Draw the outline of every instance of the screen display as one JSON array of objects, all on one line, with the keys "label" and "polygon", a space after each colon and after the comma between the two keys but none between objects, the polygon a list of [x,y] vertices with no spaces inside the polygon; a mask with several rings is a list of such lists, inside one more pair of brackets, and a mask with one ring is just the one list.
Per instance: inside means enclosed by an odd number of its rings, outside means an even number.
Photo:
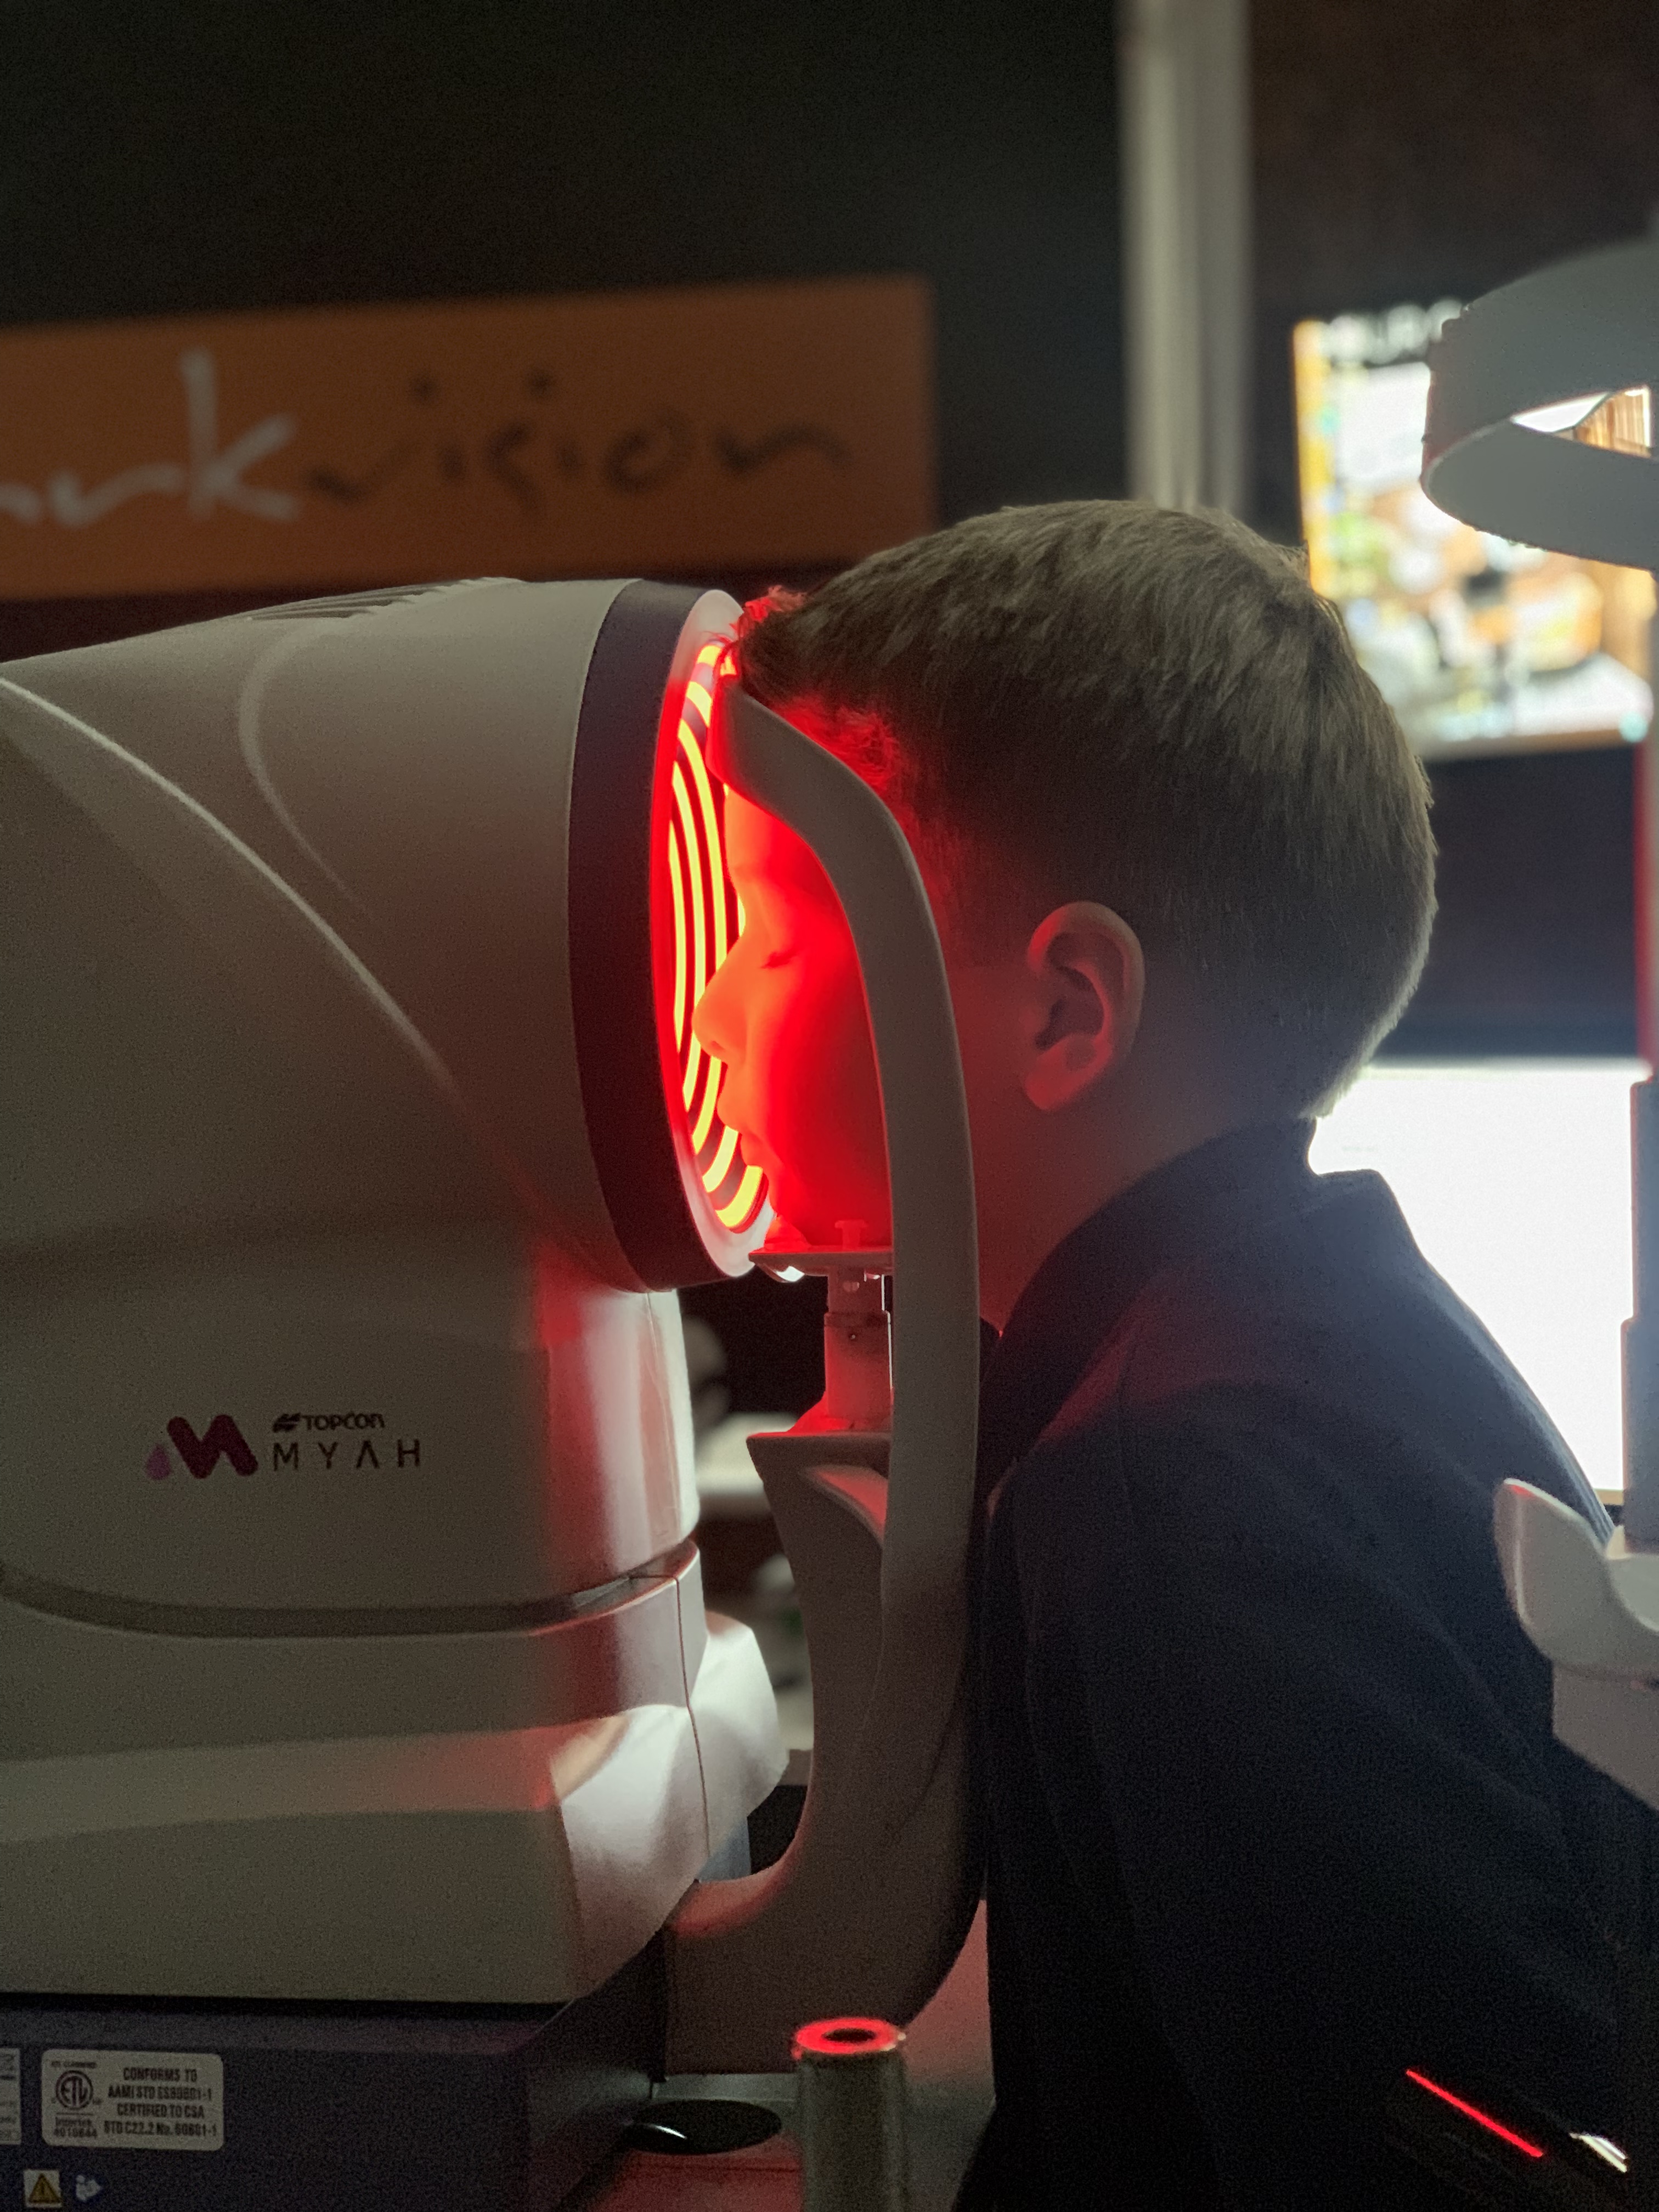
[{"label": "screen display", "polygon": [[1340,606],[1361,659],[1422,752],[1516,749],[1639,740],[1651,714],[1650,640],[1655,589],[1650,574],[1516,544],[1457,521],[1432,505],[1419,484],[1429,381],[1426,350],[1459,301],[1298,324],[1293,337],[1302,507],[1312,584]]},{"label": "screen display", "polygon": [[1633,1304],[1630,1094],[1647,1069],[1634,1061],[1486,1061],[1476,1064],[1373,1065],[1319,1124],[1310,1158],[1319,1172],[1372,1168],[1385,1175],[1424,1255],[1483,1322],[1535,1393],[1591,1481],[1606,1496],[1618,1496],[1623,1486],[1621,1327]]}]

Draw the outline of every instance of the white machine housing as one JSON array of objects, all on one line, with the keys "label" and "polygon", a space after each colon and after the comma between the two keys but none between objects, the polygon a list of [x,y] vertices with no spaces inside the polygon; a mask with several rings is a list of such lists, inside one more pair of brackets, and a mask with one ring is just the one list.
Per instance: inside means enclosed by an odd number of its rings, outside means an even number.
[{"label": "white machine housing", "polygon": [[[746,1265],[740,1245],[687,1190],[657,1065],[647,935],[650,795],[662,707],[699,648],[737,613],[723,596],[614,582],[539,586],[489,581],[278,609],[0,669],[0,1979],[12,1990],[242,1997],[556,2002],[595,1986],[646,1942],[782,1770],[772,1694],[750,1636],[702,1612],[688,1390],[673,1285]],[[608,906],[573,884],[573,835],[580,863],[611,869]]]},{"label": "white machine housing", "polygon": [[[311,602],[0,668],[0,1112],[9,1139],[0,1234],[0,1980],[15,1990],[118,1996],[551,2004],[592,1990],[665,1928],[665,2063],[680,2071],[781,2066],[797,2022],[834,2012],[911,2017],[946,1972],[973,1911],[965,1693],[978,1349],[976,1236],[966,1105],[943,953],[915,860],[893,816],[854,772],[710,670],[737,607],[722,595],[648,584],[483,581]],[[857,946],[881,1083],[894,1215],[891,1427],[868,1433],[820,1417],[756,1453],[800,1591],[813,1667],[815,1746],[805,1814],[784,1861],[759,1875],[698,1881],[784,1767],[771,1692],[750,1635],[702,1608],[688,1395],[674,1286],[745,1268],[767,1218],[714,1113],[685,1023],[684,941],[664,934],[667,842],[723,897],[712,774],[793,827],[823,862]]]}]

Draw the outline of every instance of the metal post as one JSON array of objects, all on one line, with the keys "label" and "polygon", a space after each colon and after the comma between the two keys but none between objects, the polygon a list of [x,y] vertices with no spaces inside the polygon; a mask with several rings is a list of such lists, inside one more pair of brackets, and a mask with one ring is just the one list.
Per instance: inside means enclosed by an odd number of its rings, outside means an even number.
[{"label": "metal post", "polygon": [[[1659,1085],[1652,1073],[1632,1094],[1632,1313],[1623,1331],[1625,1488],[1623,1525],[1627,1541],[1648,1548],[1659,1547]],[[1633,763],[1637,800],[1635,838],[1638,1049],[1651,1071],[1659,1068],[1659,756],[1650,727]]]},{"label": "metal post", "polygon": [[803,2212],[907,2212],[909,2198],[902,2031],[878,2020],[845,2017],[810,2023],[797,2031],[792,2047],[797,2077],[796,2129],[803,2162]]},{"label": "metal post", "polygon": [[1251,161],[1248,0],[1121,0],[1119,64],[1130,492],[1170,507],[1215,506],[1241,514],[1248,504],[1250,446],[1249,404],[1253,299],[1250,265]]}]

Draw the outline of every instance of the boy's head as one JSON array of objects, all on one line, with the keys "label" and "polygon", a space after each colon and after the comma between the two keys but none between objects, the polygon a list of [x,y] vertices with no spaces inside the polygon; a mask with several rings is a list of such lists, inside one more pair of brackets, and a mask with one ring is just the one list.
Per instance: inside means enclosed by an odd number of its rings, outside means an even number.
[{"label": "boy's head", "polygon": [[[1079,502],[988,515],[870,558],[804,598],[778,594],[750,611],[735,650],[743,685],[856,769],[894,810],[915,851],[945,944],[968,1080],[990,1308],[1006,1301],[1056,1237],[1150,1166],[1230,1126],[1311,1113],[1347,1082],[1401,1009],[1421,967],[1434,903],[1425,781],[1392,714],[1357,662],[1339,619],[1288,557],[1228,518],[1112,502]],[[734,801],[731,844],[750,928],[698,1011],[706,1043],[729,1065],[720,1106],[772,1178],[780,1210],[816,1243],[849,1214],[884,1228],[878,1111],[851,948],[827,884],[798,840]]]}]

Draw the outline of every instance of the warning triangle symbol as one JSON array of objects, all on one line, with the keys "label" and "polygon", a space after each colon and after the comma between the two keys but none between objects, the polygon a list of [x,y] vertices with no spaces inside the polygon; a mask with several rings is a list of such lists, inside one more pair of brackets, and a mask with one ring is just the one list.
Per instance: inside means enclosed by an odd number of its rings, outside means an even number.
[{"label": "warning triangle symbol", "polygon": [[25,2202],[30,2208],[61,2208],[64,2201],[54,2174],[46,2171],[38,2171],[27,2193]]}]

